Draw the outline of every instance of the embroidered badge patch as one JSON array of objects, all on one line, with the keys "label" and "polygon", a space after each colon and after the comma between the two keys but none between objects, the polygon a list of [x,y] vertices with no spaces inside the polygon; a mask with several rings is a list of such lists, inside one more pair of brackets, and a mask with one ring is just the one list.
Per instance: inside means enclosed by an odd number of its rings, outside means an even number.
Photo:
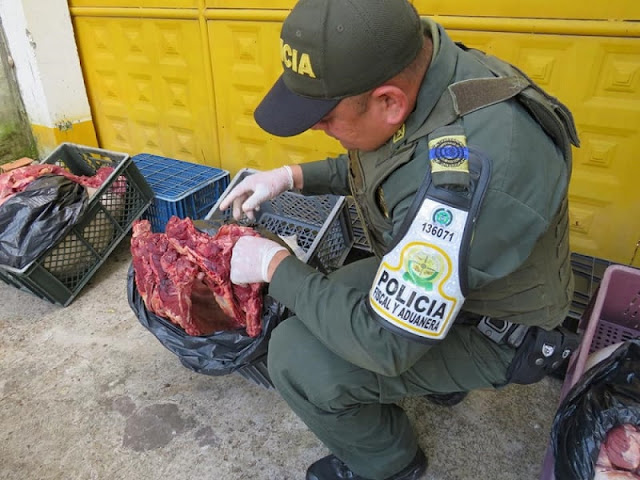
[{"label": "embroidered badge patch", "polygon": [[395,133],[393,137],[393,143],[397,143],[404,138],[406,130],[406,126],[404,123]]},{"label": "embroidered badge patch", "polygon": [[429,156],[432,168],[432,173],[447,171],[453,171],[468,172],[468,165],[469,151],[466,142],[466,137],[463,135],[449,135],[436,138],[429,141]]}]

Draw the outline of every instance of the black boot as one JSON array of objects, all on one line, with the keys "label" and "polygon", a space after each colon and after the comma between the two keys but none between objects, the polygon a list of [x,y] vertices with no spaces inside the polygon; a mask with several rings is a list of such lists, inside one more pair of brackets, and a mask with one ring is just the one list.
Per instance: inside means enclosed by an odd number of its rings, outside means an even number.
[{"label": "black boot", "polygon": [[432,403],[437,405],[444,406],[452,406],[456,405],[460,403],[465,399],[469,392],[453,392],[455,393],[443,394],[434,394],[426,395],[423,397]]},{"label": "black boot", "polygon": [[[368,480],[356,474],[343,462],[333,455],[329,455],[312,464],[307,471],[306,480]],[[412,462],[406,467],[398,473],[387,478],[386,480],[418,480],[426,470],[427,464],[427,460],[420,447]]]}]

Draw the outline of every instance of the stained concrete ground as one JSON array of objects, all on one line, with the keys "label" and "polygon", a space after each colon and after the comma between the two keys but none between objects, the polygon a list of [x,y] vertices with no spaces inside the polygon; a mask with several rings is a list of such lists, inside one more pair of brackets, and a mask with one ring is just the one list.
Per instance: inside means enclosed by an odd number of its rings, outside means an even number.
[{"label": "stained concrete ground", "polygon": [[[290,410],[275,390],[266,389],[237,374],[220,377],[205,376],[189,371],[140,324],[126,301],[126,275],[130,259],[126,237],[72,304],[64,309],[0,282],[0,478],[7,480],[152,480],[162,479],[181,480],[286,480],[303,479],[306,467],[328,451]],[[434,406],[419,398],[404,401],[430,463],[424,480],[492,480],[539,479],[561,381],[549,378],[533,386],[510,386],[500,391],[475,391],[461,404],[451,408]]]}]

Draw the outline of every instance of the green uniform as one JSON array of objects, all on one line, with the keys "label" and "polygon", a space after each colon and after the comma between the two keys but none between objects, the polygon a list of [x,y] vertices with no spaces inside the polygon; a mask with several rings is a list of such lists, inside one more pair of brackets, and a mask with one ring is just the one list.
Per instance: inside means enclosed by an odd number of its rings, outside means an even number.
[{"label": "green uniform", "polygon": [[[406,339],[385,329],[367,308],[368,292],[381,259],[377,256],[348,265],[327,277],[290,256],[277,267],[268,293],[297,313],[276,328],[269,343],[269,372],[274,383],[289,405],[334,454],[347,463],[355,472],[369,479],[384,479],[405,467],[413,459],[418,445],[407,416],[394,402],[404,397],[502,386],[507,382],[506,372],[515,352],[511,347],[491,342],[472,325],[455,324],[444,340],[433,346]],[[516,100],[509,100],[472,112],[462,118],[468,144],[482,151],[492,161],[492,176],[477,222],[469,254],[468,282],[470,290],[464,310],[551,329],[560,324],[568,311],[571,290],[566,213],[557,214],[566,207],[566,191],[570,170],[560,150]],[[440,26],[425,20],[425,28],[434,41],[434,56],[418,96],[417,107],[406,122],[406,137],[425,123],[438,99],[450,84],[471,78],[492,76],[484,66],[456,47]],[[428,168],[428,149],[418,147],[410,158],[383,179],[374,195],[378,198],[378,218],[371,218],[373,239],[383,247],[390,244],[400,227]],[[302,165],[305,193],[349,194],[349,159],[346,155]],[[390,143],[380,150],[394,148]]]}]

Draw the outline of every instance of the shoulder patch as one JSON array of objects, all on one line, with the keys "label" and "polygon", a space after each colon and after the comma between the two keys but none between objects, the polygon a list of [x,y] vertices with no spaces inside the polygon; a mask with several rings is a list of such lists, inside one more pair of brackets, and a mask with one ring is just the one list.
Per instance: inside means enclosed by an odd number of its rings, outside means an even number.
[{"label": "shoulder patch", "polygon": [[468,172],[468,164],[469,152],[466,141],[466,136],[462,135],[447,135],[435,138],[429,141],[429,157],[431,164],[433,173],[444,171],[457,171]]}]

